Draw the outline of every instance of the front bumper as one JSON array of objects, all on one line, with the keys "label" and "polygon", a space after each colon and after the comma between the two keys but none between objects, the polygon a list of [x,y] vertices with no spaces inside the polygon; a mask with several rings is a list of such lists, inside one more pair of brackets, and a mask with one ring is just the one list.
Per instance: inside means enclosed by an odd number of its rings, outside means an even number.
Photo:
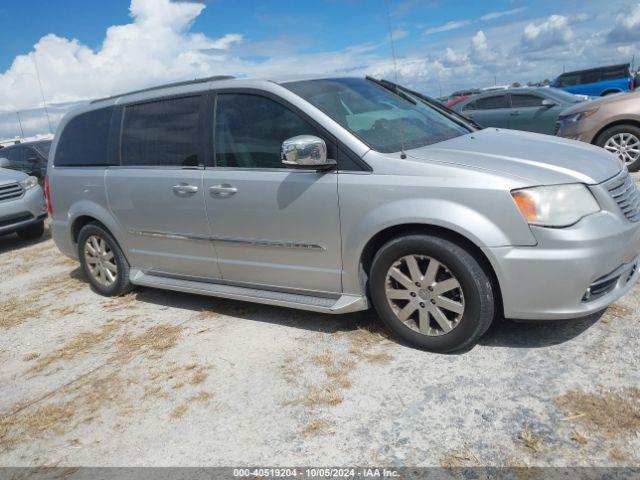
[{"label": "front bumper", "polygon": [[583,219],[570,228],[554,229],[531,227],[539,243],[534,247],[502,247],[484,249],[498,276],[503,299],[505,318],[539,320],[566,319],[586,316],[604,309],[630,290],[640,275],[640,223],[633,223],[612,212],[602,211]]},{"label": "front bumper", "polygon": [[46,218],[47,214],[46,207],[46,201],[41,187],[38,186],[25,191],[22,196],[18,198],[0,202],[0,235],[9,234],[35,223],[42,221]]}]

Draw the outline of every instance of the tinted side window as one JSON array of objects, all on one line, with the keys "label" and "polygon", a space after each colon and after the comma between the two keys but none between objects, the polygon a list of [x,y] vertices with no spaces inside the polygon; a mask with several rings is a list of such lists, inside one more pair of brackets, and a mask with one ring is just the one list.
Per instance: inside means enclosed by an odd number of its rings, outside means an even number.
[{"label": "tinted side window", "polygon": [[113,108],[110,107],[81,114],[71,120],[64,129],[60,137],[55,154],[54,166],[104,166],[109,165],[107,151],[110,125]]},{"label": "tinted side window", "polygon": [[572,74],[568,75],[564,75],[558,78],[558,86],[563,87],[579,85],[579,75],[575,74]]},{"label": "tinted side window", "polygon": [[497,95],[488,97],[480,98],[476,100],[476,109],[480,110],[489,109],[509,108],[509,103],[508,103],[506,95]]},{"label": "tinted side window", "polygon": [[541,107],[543,99],[535,95],[523,94],[512,94],[511,96],[512,108]]},{"label": "tinted side window", "polygon": [[128,106],[125,110],[122,137],[121,164],[125,166],[169,166],[176,167],[197,166],[202,163],[200,156],[202,140],[202,132],[200,126],[200,111],[203,104],[203,96],[197,96],[169,99]]},{"label": "tinted side window", "polygon": [[[298,115],[276,101],[261,96],[248,94],[218,94],[215,134],[216,148],[216,167],[266,168],[282,168],[280,155],[282,141],[292,137],[306,134],[320,136],[316,129]],[[327,152],[331,157],[331,150]]]},{"label": "tinted side window", "polygon": [[594,70],[596,71],[592,71],[586,72],[581,75],[580,82],[582,84],[598,83],[601,79],[601,71],[599,70]]},{"label": "tinted side window", "polygon": [[614,69],[607,69],[603,70],[602,75],[602,80],[610,80],[628,77],[630,76],[628,69],[625,67]]},{"label": "tinted side window", "polygon": [[467,104],[463,106],[461,110],[463,111],[470,110],[475,110],[476,108],[476,102],[474,101],[472,101]]}]

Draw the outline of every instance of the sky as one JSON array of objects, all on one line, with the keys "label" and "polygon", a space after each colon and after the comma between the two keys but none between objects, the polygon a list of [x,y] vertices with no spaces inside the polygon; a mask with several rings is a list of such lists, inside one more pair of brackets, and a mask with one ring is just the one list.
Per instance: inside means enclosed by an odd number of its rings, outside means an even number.
[{"label": "sky", "polygon": [[273,78],[311,74],[353,76],[369,74],[398,81],[434,97],[462,88],[552,79],[563,71],[619,62],[640,62],[640,1],[562,0],[554,2],[535,0],[336,0],[292,1],[288,0],[234,1],[117,0],[101,1],[71,0],[1,0],[0,13],[0,139],[21,135],[17,112],[25,136],[49,133],[49,123],[43,113],[43,97],[50,106],[51,131],[67,110],[82,101],[167,82],[221,74]]}]

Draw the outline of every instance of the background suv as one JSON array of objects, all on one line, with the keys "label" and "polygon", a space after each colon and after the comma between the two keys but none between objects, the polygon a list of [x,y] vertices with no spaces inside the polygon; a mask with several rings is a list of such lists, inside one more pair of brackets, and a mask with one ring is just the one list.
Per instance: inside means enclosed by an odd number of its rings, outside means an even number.
[{"label": "background suv", "polygon": [[51,143],[50,139],[45,141],[25,142],[10,146],[0,149],[0,167],[4,168],[8,168],[24,172],[28,175],[36,177],[41,186],[46,175],[47,160]]},{"label": "background suv", "polygon": [[428,350],[446,352],[468,347],[479,339],[498,315],[519,319],[573,318],[602,310],[631,288],[640,274],[640,197],[628,173],[617,159],[599,148],[544,135],[486,128],[482,131],[436,102],[393,83],[371,78],[324,78],[277,83],[265,80],[214,78],[160,87],[95,101],[64,117],[52,145],[48,174],[52,237],[61,251],[80,262],[94,289],[104,295],[119,295],[139,285],[231,298],[330,313],[345,313],[374,307],[382,320],[405,342]]},{"label": "background suv", "polygon": [[44,193],[36,178],[14,170],[0,168],[0,235],[16,233],[23,239],[39,238],[44,232],[44,221],[47,215]]},{"label": "background suv", "polygon": [[580,94],[590,96],[605,96],[611,94],[634,90],[634,81],[629,68],[630,64],[621,64],[584,70],[568,72],[561,74],[551,85],[552,87],[559,88],[575,94]]},{"label": "background suv", "polygon": [[604,148],[617,156],[624,162],[630,171],[640,171],[640,91],[625,94],[610,96],[575,105],[563,111],[558,120],[558,130],[557,135],[568,138],[594,144]]}]

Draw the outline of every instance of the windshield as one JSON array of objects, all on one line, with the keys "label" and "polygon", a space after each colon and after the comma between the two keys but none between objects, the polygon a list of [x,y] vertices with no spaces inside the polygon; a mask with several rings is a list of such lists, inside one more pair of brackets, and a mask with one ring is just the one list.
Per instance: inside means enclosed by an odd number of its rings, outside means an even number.
[{"label": "windshield", "polygon": [[389,153],[426,146],[470,133],[471,130],[455,122],[433,108],[406,95],[400,96],[371,81],[358,78],[345,78],[302,81],[284,84],[285,87],[311,103],[359,138],[373,149],[383,153]]},{"label": "windshield", "polygon": [[549,87],[547,90],[548,95],[552,97],[565,103],[579,103],[583,100],[575,95],[560,89],[552,88],[554,87]]}]

